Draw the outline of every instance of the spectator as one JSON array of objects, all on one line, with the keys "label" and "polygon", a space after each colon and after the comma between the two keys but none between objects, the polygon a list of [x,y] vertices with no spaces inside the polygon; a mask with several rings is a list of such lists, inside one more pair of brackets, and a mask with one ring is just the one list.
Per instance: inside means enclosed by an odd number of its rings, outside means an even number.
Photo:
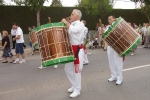
[{"label": "spectator", "polygon": [[[12,39],[15,40],[16,40],[16,49],[15,50],[17,59],[16,57],[16,60],[12,63],[21,63],[19,64],[24,63],[26,62],[25,57],[23,46],[24,42],[23,32],[21,28],[19,27],[17,23],[13,23],[13,27],[15,27],[16,31],[16,37]],[[22,55],[22,59],[20,62],[19,58],[19,55]]]},{"label": "spectator", "polygon": [[11,62],[9,63],[13,63],[13,55],[10,48],[10,41],[8,36],[8,32],[7,31],[3,31],[2,33],[3,37],[2,42],[2,47],[4,60],[3,63],[8,63],[7,58],[8,57],[12,58],[11,59]]},{"label": "spectator", "polygon": [[14,40],[13,42],[13,38],[15,38],[16,34],[16,30],[12,25],[11,33],[12,39],[12,43],[13,45],[12,49],[15,49],[16,41]]}]

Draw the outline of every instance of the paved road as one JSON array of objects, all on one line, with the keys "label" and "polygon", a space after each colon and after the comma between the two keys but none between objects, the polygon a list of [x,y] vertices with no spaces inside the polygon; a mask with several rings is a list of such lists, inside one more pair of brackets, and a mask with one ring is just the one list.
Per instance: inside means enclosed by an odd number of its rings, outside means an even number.
[{"label": "paved road", "polygon": [[[131,70],[124,70],[126,69],[133,68],[139,66],[146,65],[150,64],[150,49],[145,49],[140,46],[139,46],[136,52],[136,56],[132,56],[128,55],[125,60],[124,63],[124,69],[123,73],[124,79],[123,84],[118,86],[114,84],[116,83],[114,82],[108,82],[107,79],[110,78],[110,73],[106,51],[104,51],[101,49],[88,50],[89,54],[88,56],[90,63],[89,65],[85,65],[82,74],[82,88],[81,95],[73,100],[150,100],[150,66],[145,67]],[[38,53],[36,53],[36,54],[32,56],[26,55],[27,63],[25,64],[9,64],[11,63],[4,64],[0,62],[0,100],[70,100],[73,98],[69,98],[69,94],[66,90],[71,86],[65,74],[64,69],[64,65],[59,65],[57,69],[52,68],[54,67],[49,67],[45,69],[37,69],[40,65],[40,57]],[[26,49],[26,53],[30,50]]]}]

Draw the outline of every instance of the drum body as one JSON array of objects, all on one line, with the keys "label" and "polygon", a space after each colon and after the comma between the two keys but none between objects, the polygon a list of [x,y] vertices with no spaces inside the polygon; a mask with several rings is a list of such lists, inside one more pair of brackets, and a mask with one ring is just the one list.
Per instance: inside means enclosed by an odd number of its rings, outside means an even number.
[{"label": "drum body", "polygon": [[32,30],[29,35],[30,36],[31,44],[32,42],[32,47],[35,49],[39,49],[38,41],[37,37],[36,32],[35,30]]},{"label": "drum body", "polygon": [[42,66],[48,67],[49,66],[58,64],[63,63],[73,62],[75,59],[73,53],[72,46],[71,46],[68,34],[65,28],[65,25],[62,23],[49,23],[51,24],[46,24],[38,27],[36,28],[36,32],[38,40],[40,53],[41,54]]},{"label": "drum body", "polygon": [[137,31],[131,27],[123,18],[119,17],[109,29],[104,33],[102,37],[116,52],[122,57],[126,56],[129,53],[136,47],[141,40],[141,35],[140,37],[139,33],[135,32]]}]

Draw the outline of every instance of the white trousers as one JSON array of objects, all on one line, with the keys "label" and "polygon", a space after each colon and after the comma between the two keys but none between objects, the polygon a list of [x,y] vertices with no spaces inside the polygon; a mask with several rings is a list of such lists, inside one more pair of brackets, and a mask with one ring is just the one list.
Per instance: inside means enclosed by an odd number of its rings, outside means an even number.
[{"label": "white trousers", "polygon": [[83,57],[83,64],[88,64],[89,62],[88,58],[87,57],[87,53],[84,52]]},{"label": "white trousers", "polygon": [[[75,73],[75,69],[74,62],[69,63],[65,64],[65,68],[64,69],[69,80],[74,88],[74,91],[76,91],[80,92],[81,88],[81,72],[79,73]],[[79,54],[79,64],[80,62],[79,66],[81,71],[82,71],[83,65],[83,56],[84,52],[83,49],[80,49]]]},{"label": "white trousers", "polygon": [[123,80],[122,71],[123,63],[123,59],[118,55],[116,51],[109,46],[107,48],[107,52],[108,56],[109,64],[111,72],[111,76],[114,77],[118,78],[116,79],[119,80]]}]

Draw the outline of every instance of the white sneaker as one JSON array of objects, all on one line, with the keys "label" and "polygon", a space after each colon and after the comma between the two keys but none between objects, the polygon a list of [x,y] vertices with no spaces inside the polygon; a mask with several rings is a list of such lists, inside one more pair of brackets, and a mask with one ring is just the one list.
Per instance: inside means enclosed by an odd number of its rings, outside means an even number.
[{"label": "white sneaker", "polygon": [[41,65],[41,66],[37,68],[41,69],[45,68],[47,67],[44,67]]},{"label": "white sneaker", "polygon": [[59,65],[54,65],[55,70],[58,66]]},{"label": "white sneaker", "polygon": [[72,87],[68,89],[68,92],[71,93],[74,91],[73,85]]},{"label": "white sneaker", "polygon": [[18,63],[23,64],[21,63],[26,63],[26,60],[22,60]]},{"label": "white sneaker", "polygon": [[117,80],[116,85],[121,85],[122,84],[122,80]]},{"label": "white sneaker", "polygon": [[107,80],[110,82],[112,82],[117,80],[117,78],[116,77],[112,77]]},{"label": "white sneaker", "polygon": [[80,92],[75,91],[69,96],[72,98],[74,98],[80,95]]},{"label": "white sneaker", "polygon": [[19,60],[17,59],[13,62],[14,64],[19,63]]}]

